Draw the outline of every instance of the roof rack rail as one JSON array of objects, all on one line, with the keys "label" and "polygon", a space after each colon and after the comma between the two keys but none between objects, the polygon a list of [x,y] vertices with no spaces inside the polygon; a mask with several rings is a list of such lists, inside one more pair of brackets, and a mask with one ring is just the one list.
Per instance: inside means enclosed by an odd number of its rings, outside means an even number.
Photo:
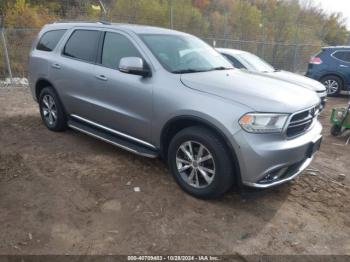
[{"label": "roof rack rail", "polygon": [[111,23],[107,21],[87,21],[71,20],[60,20],[53,22],[54,24],[57,23],[89,23],[93,24],[94,23],[98,23],[106,25],[111,25]]},{"label": "roof rack rail", "polygon": [[52,22],[55,23],[95,23],[97,22],[91,21],[86,21],[70,20],[60,20]]},{"label": "roof rack rail", "polygon": [[99,21],[97,22],[105,25],[110,25],[113,23],[106,21]]}]

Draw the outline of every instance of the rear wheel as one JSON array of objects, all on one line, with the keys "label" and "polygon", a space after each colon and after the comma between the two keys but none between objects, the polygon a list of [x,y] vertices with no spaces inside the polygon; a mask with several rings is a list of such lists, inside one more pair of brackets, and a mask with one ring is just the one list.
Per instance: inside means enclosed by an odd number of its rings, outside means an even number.
[{"label": "rear wheel", "polygon": [[168,159],[170,170],[176,181],[183,190],[192,195],[199,198],[215,198],[221,196],[231,188],[234,180],[234,172],[232,160],[229,153],[225,145],[217,135],[208,129],[200,127],[190,127],[179,132],[171,141],[168,152]]},{"label": "rear wheel", "polygon": [[339,95],[339,94],[343,88],[343,84],[341,79],[339,77],[335,76],[326,76],[321,79],[321,82],[325,85],[327,92],[328,95],[331,96],[335,96]]},{"label": "rear wheel", "polygon": [[67,121],[65,113],[62,105],[58,97],[54,91],[51,87],[46,87],[40,92],[39,99],[39,106],[41,117],[46,127],[51,130],[56,132],[65,130],[67,125]]}]

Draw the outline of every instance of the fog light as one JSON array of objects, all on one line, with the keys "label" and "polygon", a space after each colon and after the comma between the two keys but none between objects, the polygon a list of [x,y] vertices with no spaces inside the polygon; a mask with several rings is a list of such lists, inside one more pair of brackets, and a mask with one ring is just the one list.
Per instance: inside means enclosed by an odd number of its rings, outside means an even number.
[{"label": "fog light", "polygon": [[276,181],[284,175],[288,169],[288,167],[283,167],[285,168],[282,168],[267,175],[261,180],[260,179],[259,183],[270,183]]}]

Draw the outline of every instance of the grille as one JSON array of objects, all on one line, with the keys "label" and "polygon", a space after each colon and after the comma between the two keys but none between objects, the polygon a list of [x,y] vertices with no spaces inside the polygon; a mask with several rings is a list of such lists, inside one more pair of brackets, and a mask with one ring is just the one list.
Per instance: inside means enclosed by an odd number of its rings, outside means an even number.
[{"label": "grille", "polygon": [[294,114],[291,119],[287,129],[287,136],[290,137],[294,137],[302,134],[306,132],[311,126],[314,120],[318,114],[319,112],[319,105],[308,110],[303,111],[299,113]]}]

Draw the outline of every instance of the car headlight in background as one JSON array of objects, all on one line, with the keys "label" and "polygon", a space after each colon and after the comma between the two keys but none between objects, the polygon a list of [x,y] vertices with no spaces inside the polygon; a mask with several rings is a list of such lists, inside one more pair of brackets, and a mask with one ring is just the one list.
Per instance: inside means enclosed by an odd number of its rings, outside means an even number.
[{"label": "car headlight in background", "polygon": [[281,133],[287,121],[289,115],[287,114],[280,114],[260,113],[248,113],[246,114],[240,118],[239,123],[244,130],[251,133]]}]

